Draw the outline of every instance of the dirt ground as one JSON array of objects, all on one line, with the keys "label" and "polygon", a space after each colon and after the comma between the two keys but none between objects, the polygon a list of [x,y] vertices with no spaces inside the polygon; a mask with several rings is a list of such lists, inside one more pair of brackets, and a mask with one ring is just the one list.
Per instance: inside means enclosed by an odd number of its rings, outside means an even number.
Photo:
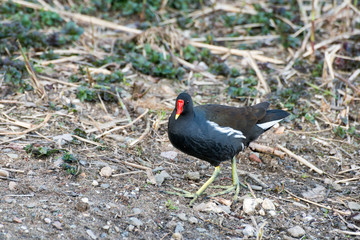
[{"label": "dirt ground", "polygon": [[[277,126],[261,136],[255,143],[275,148],[278,144],[316,166],[321,172],[311,169],[287,153],[284,158],[267,153],[256,153],[262,162],[250,161],[249,156],[253,152],[250,148],[238,155],[238,171],[240,178],[249,188],[241,188],[238,202],[232,202],[233,193],[211,198],[205,196],[220,190],[211,187],[190,207],[190,199],[166,193],[174,187],[194,192],[211,176],[213,169],[208,163],[183,154],[170,145],[167,135],[167,120],[173,108],[177,94],[185,90],[189,91],[194,97],[195,104],[217,103],[237,106],[268,100],[274,104],[277,97],[275,93],[258,95],[245,103],[237,98],[230,98],[226,91],[228,86],[223,78],[182,81],[155,78],[139,73],[130,67],[126,76],[132,76],[121,94],[126,110],[116,102],[81,102],[76,96],[77,84],[67,84],[69,66],[66,62],[54,65],[51,78],[61,80],[57,82],[44,79],[40,81],[46,88],[47,100],[42,99],[34,92],[3,94],[0,100],[0,166],[3,171],[0,181],[0,239],[223,239],[360,239],[360,157],[359,140],[356,136],[338,137],[333,130],[333,125],[319,120],[312,122],[303,117],[286,119]],[[340,109],[329,109],[321,112],[331,122],[335,122],[343,109],[359,114],[359,99],[354,100],[343,104]],[[308,98],[302,98],[297,101],[296,106],[307,104],[309,113],[317,112],[323,105],[318,93]],[[221,164],[221,174],[213,185],[228,185],[232,184],[230,160]],[[276,56],[284,60],[289,53],[283,49],[276,49],[272,46],[263,50],[265,56]],[[43,148],[60,150],[47,156],[39,156],[24,149],[31,144],[34,149]],[[145,95],[138,99],[131,98],[134,90],[133,84],[141,81],[143,89],[149,89]],[[64,151],[71,154],[78,160],[67,165],[74,168],[64,170]],[[230,56],[227,61],[231,64],[246,67],[241,57]],[[58,107],[72,103],[76,111],[50,106],[51,101]],[[85,136],[79,136],[73,132],[77,128],[85,130]],[[97,44],[107,44],[111,40],[98,37]],[[7,85],[0,85],[0,91],[5,91]],[[360,86],[359,77],[353,83]],[[358,126],[358,118],[351,122]],[[105,132],[118,127],[117,131]],[[264,76],[268,79],[274,77],[269,75]],[[190,74],[184,78],[192,79]]]}]

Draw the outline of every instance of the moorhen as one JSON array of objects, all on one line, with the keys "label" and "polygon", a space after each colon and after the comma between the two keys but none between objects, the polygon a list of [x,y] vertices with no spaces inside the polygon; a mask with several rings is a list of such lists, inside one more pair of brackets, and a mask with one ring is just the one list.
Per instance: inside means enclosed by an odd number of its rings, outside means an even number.
[{"label": "moorhen", "polygon": [[267,110],[270,104],[268,102],[264,102],[248,107],[236,107],[212,104],[203,105],[194,107],[191,96],[184,92],[177,96],[175,107],[169,119],[168,126],[168,134],[170,141],[174,147],[187,154],[208,162],[216,168],[211,177],[195,194],[179,189],[183,194],[175,192],[167,192],[186,197],[193,197],[190,205],[199,197],[212,182],[216,179],[220,172],[220,162],[232,159],[232,171],[233,185],[221,192],[210,196],[227,193],[235,189],[234,201],[236,201],[239,191],[240,183],[236,168],[236,155],[247,147],[251,141],[255,140],[263,133],[282,120],[290,114],[282,110]]}]

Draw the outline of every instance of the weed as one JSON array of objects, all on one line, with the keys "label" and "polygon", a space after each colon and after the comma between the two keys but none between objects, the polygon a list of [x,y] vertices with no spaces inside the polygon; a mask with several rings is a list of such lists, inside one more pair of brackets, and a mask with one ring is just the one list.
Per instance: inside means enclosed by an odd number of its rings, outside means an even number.
[{"label": "weed", "polygon": [[166,207],[171,210],[178,210],[178,207],[174,205],[174,204],[169,198],[165,204]]}]

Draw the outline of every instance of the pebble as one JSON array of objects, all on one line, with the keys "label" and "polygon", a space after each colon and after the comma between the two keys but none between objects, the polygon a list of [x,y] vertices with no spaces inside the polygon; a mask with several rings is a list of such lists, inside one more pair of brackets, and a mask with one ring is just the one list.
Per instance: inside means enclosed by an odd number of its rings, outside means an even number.
[{"label": "pebble", "polygon": [[265,199],[264,200],[262,204],[262,207],[266,210],[275,210],[275,206],[272,201],[273,200],[271,200],[267,198]]},{"label": "pebble", "polygon": [[157,185],[161,185],[164,181],[165,179],[170,178],[172,177],[164,170],[165,171],[162,171],[158,174],[155,175],[155,180],[157,184]]},{"label": "pebble", "polygon": [[360,213],[355,216],[353,218],[354,221],[359,221],[360,223]]},{"label": "pebble", "polygon": [[131,232],[134,230],[135,226],[130,224],[128,227],[128,230]]},{"label": "pebble", "polygon": [[99,185],[98,181],[94,180],[92,182],[93,187],[94,186],[98,186]]},{"label": "pebble", "polygon": [[104,189],[106,189],[110,187],[110,185],[106,183],[102,184],[99,186]]},{"label": "pebble", "polygon": [[8,153],[7,156],[13,159],[16,159],[20,156],[18,154]]},{"label": "pebble", "polygon": [[129,220],[130,224],[131,224],[139,228],[139,227],[143,225],[143,222],[137,218],[135,217],[131,217]]},{"label": "pebble", "polygon": [[80,212],[84,212],[88,210],[89,208],[89,203],[87,202],[82,201],[78,201],[75,206],[75,209]]},{"label": "pebble", "polygon": [[172,239],[177,240],[181,240],[182,239],[182,235],[179,233],[174,233],[171,238]]},{"label": "pebble", "polygon": [[109,230],[110,228],[110,226],[108,225],[104,225],[102,228],[105,230]]},{"label": "pebble", "polygon": [[197,231],[201,233],[207,232],[207,230],[203,228],[196,228]]},{"label": "pebble", "polygon": [[61,230],[62,230],[62,224],[58,221],[56,221],[52,224],[56,229]]},{"label": "pebble", "polygon": [[9,190],[12,191],[16,190],[17,184],[16,182],[12,181],[10,181],[9,184]]},{"label": "pebble", "polygon": [[47,224],[50,224],[51,223],[51,219],[49,218],[44,218],[44,222]]},{"label": "pebble", "polygon": [[86,233],[91,237],[89,238],[96,239],[97,239],[96,235],[94,234],[92,230],[88,229],[87,231],[86,229]]},{"label": "pebble", "polygon": [[100,238],[107,238],[107,234],[103,232],[102,234],[101,232]]},{"label": "pebble", "polygon": [[133,214],[136,214],[137,215],[142,213],[142,209],[138,208],[133,208],[132,210]]},{"label": "pebble", "polygon": [[360,204],[356,202],[351,202],[353,201],[349,202],[348,203],[348,207],[352,210],[356,211],[360,210]]},{"label": "pebble", "polygon": [[11,203],[15,203],[17,201],[15,199],[11,198],[5,198],[5,202],[9,204]]},{"label": "pebble", "polygon": [[37,204],[35,202],[31,202],[27,204],[26,207],[29,208],[34,208]]},{"label": "pebble", "polygon": [[195,181],[199,180],[200,178],[200,173],[197,171],[193,172],[187,172],[185,176],[185,178]]},{"label": "pebble", "polygon": [[22,220],[21,219],[17,217],[13,217],[13,222],[16,223],[22,223]]},{"label": "pebble", "polygon": [[287,230],[287,231],[292,237],[297,238],[301,237],[306,234],[305,230],[301,227],[298,225],[296,226],[295,226]]},{"label": "pebble", "polygon": [[166,224],[166,228],[171,229],[169,230],[173,230],[175,228],[176,224],[176,222],[172,220],[170,221]]},{"label": "pebble", "polygon": [[8,171],[1,169],[0,170],[0,176],[7,178],[11,175],[10,174]]},{"label": "pebble", "polygon": [[180,233],[184,231],[184,228],[181,222],[178,222],[175,228],[175,233]]},{"label": "pebble", "polygon": [[189,219],[187,218],[185,213],[180,213],[177,215],[179,219],[183,221],[187,221]]},{"label": "pebble", "polygon": [[198,223],[198,219],[192,216],[193,217],[191,217],[187,220],[192,224],[197,224]]},{"label": "pebble", "polygon": [[254,236],[255,230],[255,229],[252,225],[248,224],[246,224],[245,227],[242,232],[243,232],[244,236],[248,236],[249,237]]},{"label": "pebble", "polygon": [[245,213],[249,214],[249,215],[254,213],[256,209],[261,204],[262,200],[257,198],[258,199],[249,198],[245,198],[243,204],[243,209]]},{"label": "pebble", "polygon": [[276,211],[272,210],[271,209],[268,213],[271,215],[269,216],[275,217],[276,215]]},{"label": "pebble", "polygon": [[100,172],[100,175],[104,177],[110,177],[112,174],[112,168],[108,166],[104,167],[103,167]]}]

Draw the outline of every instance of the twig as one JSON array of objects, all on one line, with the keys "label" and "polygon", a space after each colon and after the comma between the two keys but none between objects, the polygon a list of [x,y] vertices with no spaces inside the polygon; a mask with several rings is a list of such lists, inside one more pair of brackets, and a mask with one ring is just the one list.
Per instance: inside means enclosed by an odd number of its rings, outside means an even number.
[{"label": "twig", "polygon": [[71,136],[76,138],[81,141],[91,144],[98,146],[103,146],[102,144],[89,140],[76,135],[71,135]]},{"label": "twig", "polygon": [[16,137],[11,139],[5,140],[7,141],[0,142],[0,145],[3,144],[14,141],[16,141],[16,140],[24,138],[25,136],[24,135],[22,136]]},{"label": "twig", "polygon": [[265,91],[265,93],[267,93],[271,92],[270,88],[267,83],[263,76],[263,75],[253,57],[251,53],[249,52],[247,52],[247,57],[250,65],[253,69],[255,71],[260,83],[259,85],[261,84]]},{"label": "twig", "polygon": [[46,11],[50,11],[55,12],[62,16],[69,17],[75,20],[85,23],[93,25],[96,25],[126,32],[135,34],[139,34],[143,32],[140,30],[127,27],[123,26],[107,21],[97,18],[90,16],[79,14],[63,11],[54,9],[54,8],[48,6],[48,5],[44,6],[25,1],[19,0],[14,0],[13,2],[29,8],[35,9],[39,10],[42,9]]},{"label": "twig", "polygon": [[118,101],[124,111],[127,118],[130,124],[132,121],[132,119],[127,109],[125,104],[123,102],[120,96],[118,91],[116,91],[116,96],[117,94]]},{"label": "twig", "polygon": [[119,177],[129,175],[141,173],[145,173],[145,171],[144,171],[138,170],[140,171],[135,171],[123,173],[117,174],[113,174],[112,177]]},{"label": "twig", "polygon": [[24,170],[20,170],[7,168],[2,168],[0,169],[4,170],[11,172],[22,173],[26,172]]},{"label": "twig", "polygon": [[334,183],[345,183],[351,181],[360,180],[360,177],[355,177],[353,178],[345,179],[334,181]]},{"label": "twig", "polygon": [[5,195],[5,197],[33,197],[36,195],[32,193],[33,194],[27,194],[13,195]]},{"label": "twig", "polygon": [[281,151],[277,150],[274,148],[266,146],[252,142],[251,142],[249,146],[253,151],[257,151],[260,152],[274,155],[279,157],[283,159],[285,157],[285,153]]},{"label": "twig", "polygon": [[152,184],[156,184],[156,181],[151,169],[152,168],[150,168],[140,165],[137,164],[124,161],[125,162],[121,162],[124,163],[126,165],[140,169],[145,170],[147,175],[149,179]]},{"label": "twig", "polygon": [[255,50],[249,50],[251,51],[246,50],[232,49],[225,47],[218,46],[207,44],[191,41],[189,41],[189,44],[195,47],[206,48],[221,54],[227,53],[229,52],[230,54],[240,56],[247,57],[249,52],[250,52],[253,58],[259,61],[263,62],[267,62],[277,64],[283,64],[284,62],[280,60],[267,57],[258,54],[262,54],[263,52]]},{"label": "twig", "polygon": [[43,122],[40,124],[32,128],[26,130],[22,132],[0,132],[0,135],[23,135],[30,132],[38,129],[44,126],[50,119],[52,115],[52,114],[48,113],[50,114],[47,114]]},{"label": "twig", "polygon": [[360,168],[360,167],[354,167],[356,168],[344,170],[337,173],[337,174],[341,174],[352,171],[359,170]]},{"label": "twig", "polygon": [[125,124],[127,125],[117,127],[103,133],[95,137],[97,139],[112,132],[131,126],[136,122],[139,120],[148,113],[149,109],[146,109],[142,114],[133,121],[131,123]]},{"label": "twig", "polygon": [[340,214],[348,216],[352,213],[348,212],[346,212],[327,206],[314,202],[304,198],[297,196],[289,191],[285,189],[283,190],[292,196],[305,202],[307,202],[311,204],[315,205],[319,207],[325,208],[326,209],[331,210]]},{"label": "twig", "polygon": [[334,73],[336,74],[334,75],[346,84],[355,91],[356,91],[355,98],[358,95],[360,95],[360,89],[359,89],[346,79],[339,74],[338,73]]},{"label": "twig", "polygon": [[321,170],[305,159],[300,156],[297,155],[292,152],[286,148],[278,144],[277,147],[283,151],[291,157],[295,158],[298,161],[305,165],[311,169],[315,171],[321,175],[325,172]]},{"label": "twig", "polygon": [[129,144],[129,147],[131,147],[135,145],[139,142],[144,139],[146,135],[150,132],[150,122],[147,118],[146,127],[146,129],[145,130],[140,137]]},{"label": "twig", "polygon": [[336,231],[340,233],[347,234],[347,235],[360,236],[360,231],[356,232],[345,231],[338,229],[334,229],[334,231]]}]

